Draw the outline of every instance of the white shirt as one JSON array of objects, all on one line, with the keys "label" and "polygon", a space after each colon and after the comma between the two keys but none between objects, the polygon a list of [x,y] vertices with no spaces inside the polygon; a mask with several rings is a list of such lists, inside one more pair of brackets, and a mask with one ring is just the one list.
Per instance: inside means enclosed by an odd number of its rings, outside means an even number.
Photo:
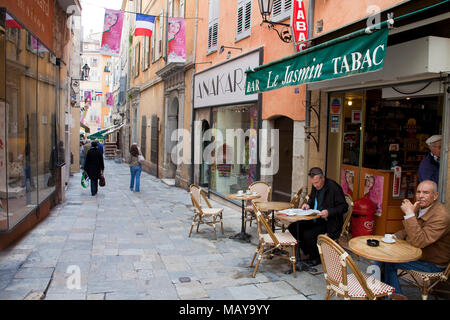
[{"label": "white shirt", "polygon": [[[422,218],[420,217],[422,216],[428,211],[431,206],[428,207],[423,209],[420,209],[419,211],[418,218]],[[405,220],[415,216],[415,214],[412,214],[404,216],[404,218]]]}]

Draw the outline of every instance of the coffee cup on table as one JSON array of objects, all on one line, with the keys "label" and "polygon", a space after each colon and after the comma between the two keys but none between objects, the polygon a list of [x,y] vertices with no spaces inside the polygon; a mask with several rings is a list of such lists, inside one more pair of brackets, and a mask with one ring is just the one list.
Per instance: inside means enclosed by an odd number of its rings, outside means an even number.
[{"label": "coffee cup on table", "polygon": [[243,190],[238,190],[237,194],[239,195],[243,195]]},{"label": "coffee cup on table", "polygon": [[393,238],[393,234],[386,234],[385,233],[384,238],[388,240],[392,240]]}]

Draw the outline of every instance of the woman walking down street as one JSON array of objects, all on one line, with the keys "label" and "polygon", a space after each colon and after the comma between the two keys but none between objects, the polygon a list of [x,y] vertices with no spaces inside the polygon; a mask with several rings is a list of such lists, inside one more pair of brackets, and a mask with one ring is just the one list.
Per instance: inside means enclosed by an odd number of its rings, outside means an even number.
[{"label": "woman walking down street", "polygon": [[98,191],[98,181],[103,173],[104,169],[104,163],[103,156],[102,152],[98,148],[97,144],[95,141],[91,143],[91,147],[87,153],[84,165],[84,170],[89,177],[91,186],[91,192],[92,196],[96,195]]},{"label": "woman walking down street", "polygon": [[[130,169],[131,178],[130,185],[130,191],[133,191],[133,187],[135,191],[136,192],[140,192],[140,176],[142,171],[142,167],[139,161],[139,158],[140,152],[136,144],[133,144],[130,149],[130,153],[131,155],[129,163]],[[136,179],[136,184],[135,182]]]}]

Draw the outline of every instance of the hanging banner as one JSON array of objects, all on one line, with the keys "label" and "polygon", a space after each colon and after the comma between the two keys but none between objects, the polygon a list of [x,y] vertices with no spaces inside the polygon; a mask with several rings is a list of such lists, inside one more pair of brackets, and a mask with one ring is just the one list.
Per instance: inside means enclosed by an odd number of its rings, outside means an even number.
[{"label": "hanging banner", "polygon": [[111,92],[107,92],[106,95],[106,105],[110,107],[114,106],[113,105],[113,93]]},{"label": "hanging banner", "polygon": [[168,25],[169,23],[168,32],[168,63],[177,62],[186,62],[186,57],[185,32],[185,20],[181,18],[168,18]]},{"label": "hanging banner", "polygon": [[298,43],[307,40],[307,22],[303,0],[294,0],[294,4],[292,7],[293,9],[291,17],[292,17],[291,25],[293,30],[294,40],[294,46],[297,53],[307,48],[306,42],[301,44],[296,44]]},{"label": "hanging banner", "polygon": [[111,56],[119,56],[121,40],[123,20],[123,12],[115,10],[105,9],[105,16],[103,33],[102,38],[102,43],[100,51],[101,54]]},{"label": "hanging banner", "polygon": [[368,72],[377,71],[383,68],[385,56],[385,52],[387,47],[388,27],[368,35],[365,34],[331,45],[317,49],[313,47],[279,60],[279,62],[271,62],[247,71],[245,94],[253,94],[285,87],[339,78]]},{"label": "hanging banner", "polygon": [[91,106],[92,97],[91,96],[91,91],[84,91],[84,97],[85,107],[86,109]]}]

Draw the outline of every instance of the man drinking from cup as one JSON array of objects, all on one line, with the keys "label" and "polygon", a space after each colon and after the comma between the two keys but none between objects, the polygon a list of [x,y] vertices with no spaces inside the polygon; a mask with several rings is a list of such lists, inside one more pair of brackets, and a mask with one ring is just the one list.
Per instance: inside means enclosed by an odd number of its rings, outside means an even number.
[{"label": "man drinking from cup", "polygon": [[416,201],[413,205],[408,199],[403,200],[401,208],[404,214],[404,219],[403,221],[404,229],[397,232],[393,237],[408,241],[411,245],[422,249],[422,256],[420,260],[403,263],[385,263],[385,282],[395,288],[395,298],[402,299],[407,299],[402,294],[401,288],[397,274],[397,269],[410,270],[415,270],[425,272],[440,272],[445,269],[450,260],[450,215],[447,209],[438,200],[437,184],[433,181],[429,180],[425,180],[418,185],[416,193]]}]

